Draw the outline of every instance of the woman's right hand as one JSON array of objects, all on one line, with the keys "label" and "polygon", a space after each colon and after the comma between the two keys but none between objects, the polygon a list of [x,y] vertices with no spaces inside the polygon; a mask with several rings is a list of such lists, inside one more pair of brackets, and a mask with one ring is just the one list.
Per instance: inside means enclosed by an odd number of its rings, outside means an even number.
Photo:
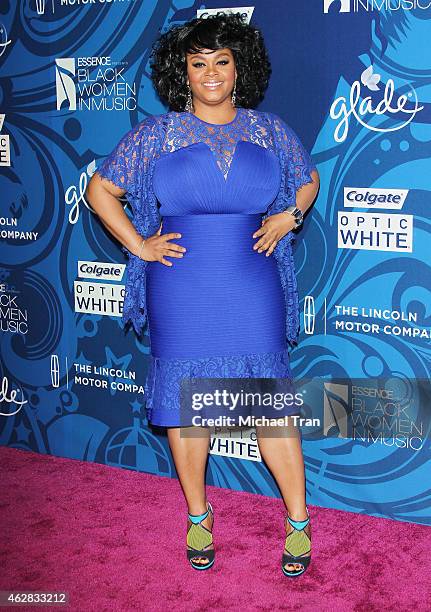
[{"label": "woman's right hand", "polygon": [[175,243],[169,241],[181,237],[181,233],[171,233],[161,234],[161,225],[159,230],[153,235],[145,239],[145,244],[141,249],[139,245],[137,250],[141,259],[148,261],[158,261],[167,266],[171,266],[174,264],[165,258],[166,256],[180,258],[182,257],[187,248]]}]

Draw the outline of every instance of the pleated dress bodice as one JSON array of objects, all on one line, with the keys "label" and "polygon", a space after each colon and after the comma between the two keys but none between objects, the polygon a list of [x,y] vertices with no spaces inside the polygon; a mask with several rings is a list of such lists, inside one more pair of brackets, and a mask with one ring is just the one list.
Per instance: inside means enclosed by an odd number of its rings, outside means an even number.
[{"label": "pleated dress bodice", "polygon": [[278,193],[280,182],[280,171],[277,157],[272,151],[254,143],[244,140],[238,140],[229,152],[228,164],[222,165],[214,152],[206,142],[197,142],[161,156],[156,165],[153,179],[154,191],[160,203],[160,212],[162,216],[189,214],[221,214],[238,213],[247,214],[264,213]]}]

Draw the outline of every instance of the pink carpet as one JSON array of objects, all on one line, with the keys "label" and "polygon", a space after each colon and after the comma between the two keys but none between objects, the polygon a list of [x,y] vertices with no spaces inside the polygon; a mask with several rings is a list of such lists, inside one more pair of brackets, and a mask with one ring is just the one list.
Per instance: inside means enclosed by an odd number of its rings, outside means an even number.
[{"label": "pink carpet", "polygon": [[309,506],[312,523],[312,562],[306,574],[296,579],[284,578],[279,567],[284,538],[282,500],[208,486],[208,495],[215,512],[214,539],[216,547],[216,566],[207,572],[197,572],[187,565],[185,549],[186,506],[177,480],[9,448],[1,447],[2,478],[1,497],[1,558],[0,589],[68,591],[70,598],[69,610],[173,610],[177,611],[232,610],[260,611],[293,610],[315,612],[393,610],[431,611],[431,530],[424,526]]}]

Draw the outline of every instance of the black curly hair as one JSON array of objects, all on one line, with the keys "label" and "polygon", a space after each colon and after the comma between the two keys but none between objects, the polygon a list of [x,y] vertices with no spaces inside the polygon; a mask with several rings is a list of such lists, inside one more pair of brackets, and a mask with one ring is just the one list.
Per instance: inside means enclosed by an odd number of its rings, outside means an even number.
[{"label": "black curly hair", "polygon": [[233,55],[237,72],[236,89],[236,105],[247,108],[253,108],[262,100],[271,74],[271,67],[261,32],[254,26],[245,23],[239,14],[232,13],[228,14],[219,13],[205,18],[195,18],[182,25],[174,26],[160,36],[154,44],[150,55],[151,79],[159,96],[173,111],[184,111],[187,99],[187,64],[186,53],[197,53],[205,49],[216,50],[229,47]]}]

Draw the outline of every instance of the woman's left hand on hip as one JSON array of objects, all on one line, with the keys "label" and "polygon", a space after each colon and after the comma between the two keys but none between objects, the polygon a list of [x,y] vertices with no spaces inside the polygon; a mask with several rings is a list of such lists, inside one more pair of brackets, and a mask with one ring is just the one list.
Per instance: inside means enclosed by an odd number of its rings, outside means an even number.
[{"label": "woman's left hand on hip", "polygon": [[289,213],[283,212],[281,213],[277,213],[263,219],[261,228],[260,228],[253,234],[253,238],[259,237],[259,240],[253,245],[253,250],[258,250],[259,254],[263,251],[267,250],[266,256],[271,255],[277,245],[278,241],[282,238],[289,232],[296,227],[296,220],[294,216]]}]

